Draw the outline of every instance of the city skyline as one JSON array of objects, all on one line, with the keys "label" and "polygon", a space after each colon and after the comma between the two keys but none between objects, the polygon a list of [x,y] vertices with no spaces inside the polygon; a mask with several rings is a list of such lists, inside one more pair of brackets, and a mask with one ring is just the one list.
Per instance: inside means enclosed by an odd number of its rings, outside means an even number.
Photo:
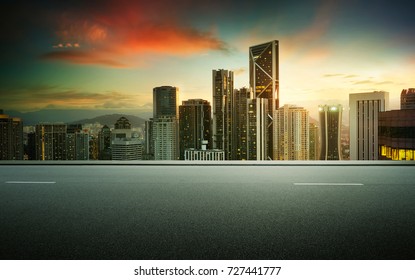
[{"label": "city skyline", "polygon": [[307,108],[313,118],[317,116],[319,104],[348,104],[349,93],[383,90],[390,93],[390,109],[398,109],[401,90],[413,87],[412,76],[415,66],[414,45],[412,31],[415,23],[405,2],[399,1],[392,6],[383,1],[360,3],[347,1],[308,1],[300,5],[289,1],[241,3],[236,6],[234,1],[201,2],[196,7],[189,1],[150,3],[127,1],[95,1],[89,2],[71,1],[71,5],[60,2],[25,3],[21,1],[6,4],[7,15],[2,24],[3,38],[7,44],[2,44],[0,103],[4,110],[32,111],[46,108],[133,111],[138,114],[152,111],[152,88],[169,84],[180,89],[180,101],[198,98],[212,101],[211,69],[228,69],[235,74],[235,89],[249,86],[248,47],[278,39],[280,46],[280,105],[293,104]]}]

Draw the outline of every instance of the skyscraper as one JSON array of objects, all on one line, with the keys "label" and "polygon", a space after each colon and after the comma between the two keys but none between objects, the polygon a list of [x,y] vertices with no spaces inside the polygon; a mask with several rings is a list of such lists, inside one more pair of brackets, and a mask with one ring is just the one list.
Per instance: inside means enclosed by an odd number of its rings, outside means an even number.
[{"label": "skyscraper", "polygon": [[106,125],[104,125],[98,135],[98,152],[99,156],[98,156],[100,160],[111,160],[112,153],[111,152],[111,132],[110,128]]},{"label": "skyscraper", "polygon": [[378,123],[379,113],[388,109],[389,97],[389,93],[382,91],[374,91],[376,92],[357,93],[349,95],[349,100],[350,114],[349,118],[350,124],[350,160],[378,160]]},{"label": "skyscraper", "polygon": [[232,126],[233,120],[232,121],[233,98],[234,76],[232,71],[220,69],[221,70],[212,70],[212,83],[213,81],[212,90],[212,97],[213,121],[212,125],[213,135],[213,149],[221,149],[225,151],[225,159],[231,159]]},{"label": "skyscraper", "polygon": [[0,109],[0,160],[23,160],[24,149],[23,148],[23,126],[22,122],[20,118],[12,118],[5,114]]},{"label": "skyscraper", "polygon": [[154,151],[154,160],[175,160],[179,159],[178,154],[178,122],[176,117],[168,116],[161,116],[153,123]]},{"label": "skyscraper", "polygon": [[206,148],[211,149],[212,142],[211,131],[211,107],[208,101],[200,99],[191,99],[186,101],[183,101],[181,106],[179,106],[179,148],[180,152],[179,157],[183,160],[185,155],[184,154],[185,150],[191,148],[198,150],[202,149],[202,142],[206,141]]},{"label": "skyscraper", "polygon": [[321,135],[320,137],[321,141],[320,156],[320,160],[341,160],[341,133],[342,111],[342,105],[325,105],[323,106],[319,106],[320,131]]},{"label": "skyscraper", "polygon": [[310,123],[309,130],[309,160],[318,160],[320,155],[319,154],[319,127],[314,123]]},{"label": "skyscraper", "polygon": [[307,110],[303,108],[290,105],[285,105],[274,112],[274,128],[276,137],[274,141],[275,145],[274,150],[274,159],[279,160],[309,160],[309,114]]},{"label": "skyscraper", "polygon": [[178,110],[179,102],[178,104],[179,90],[177,87],[167,86],[162,86],[160,87],[155,87],[153,90],[153,118],[155,119],[161,116],[173,116],[178,117]]},{"label": "skyscraper", "polygon": [[268,134],[266,141],[268,143],[260,145],[267,146],[266,155],[264,159],[273,159],[273,148],[274,144],[273,142],[274,136],[273,119],[273,113],[279,106],[279,42],[276,40],[251,47],[249,49],[249,64],[250,86],[253,92],[253,98],[256,99],[260,98],[267,100]]},{"label": "skyscraper", "polygon": [[238,90],[236,88],[234,91],[233,124],[232,129],[234,135],[232,143],[232,160],[248,160],[247,152],[248,124],[248,102],[251,97],[251,92],[246,88],[242,88]]},{"label": "skyscraper", "polygon": [[269,120],[268,115],[268,103],[266,99],[260,98],[255,99],[248,100],[248,111],[247,150],[247,156],[248,160],[266,160],[268,153],[268,141],[266,141],[269,132],[268,125]]},{"label": "skyscraper", "polygon": [[164,86],[160,87],[153,88],[153,124],[151,125],[153,129],[152,139],[148,140],[154,141],[152,146],[150,143],[149,148],[154,147],[154,160],[177,160],[179,151],[178,150],[178,109],[179,89],[171,86]]},{"label": "skyscraper", "polygon": [[415,109],[415,88],[410,88],[408,89],[404,89],[402,90],[400,99],[401,99],[400,105],[401,109]]},{"label": "skyscraper", "polygon": [[67,127],[66,142],[67,156],[66,160],[89,160],[89,134],[82,131],[82,124],[68,124]]},{"label": "skyscraper", "polygon": [[44,123],[36,125],[36,160],[67,160],[66,143],[67,125],[65,124],[55,123],[53,124]]}]

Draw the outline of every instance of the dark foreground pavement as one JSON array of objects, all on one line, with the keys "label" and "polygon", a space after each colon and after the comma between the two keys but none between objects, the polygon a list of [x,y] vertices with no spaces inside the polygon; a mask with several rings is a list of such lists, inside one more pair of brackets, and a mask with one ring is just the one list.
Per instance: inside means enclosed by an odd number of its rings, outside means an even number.
[{"label": "dark foreground pavement", "polygon": [[306,164],[270,165],[262,164],[181,166],[172,164],[159,165],[0,165],[0,259],[415,259],[415,165],[320,165]]}]

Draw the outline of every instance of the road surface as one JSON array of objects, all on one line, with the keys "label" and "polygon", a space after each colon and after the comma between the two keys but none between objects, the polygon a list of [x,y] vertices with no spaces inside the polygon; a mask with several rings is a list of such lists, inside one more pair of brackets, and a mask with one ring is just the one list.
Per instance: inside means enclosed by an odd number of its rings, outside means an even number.
[{"label": "road surface", "polygon": [[224,259],[415,259],[415,165],[357,165],[271,164],[177,165],[173,164],[125,165],[109,164],[87,165],[24,165],[3,163],[0,167],[0,259]]}]

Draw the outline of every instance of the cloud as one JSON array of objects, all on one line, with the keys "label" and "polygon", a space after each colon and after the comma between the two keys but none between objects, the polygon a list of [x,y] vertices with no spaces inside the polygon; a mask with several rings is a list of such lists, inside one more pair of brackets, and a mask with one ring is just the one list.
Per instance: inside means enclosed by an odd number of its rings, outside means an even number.
[{"label": "cloud", "polygon": [[71,50],[65,50],[61,51],[55,51],[46,53],[41,56],[42,59],[47,60],[57,60],[66,61],[70,62],[74,64],[84,64],[89,65],[87,64],[93,65],[91,64],[106,66],[116,68],[125,68],[128,66],[120,61],[110,59],[104,53],[95,51]]},{"label": "cloud", "polygon": [[243,74],[247,72],[247,69],[244,67],[239,67],[241,68],[234,69],[232,70],[234,74],[235,75],[239,75]]},{"label": "cloud", "polygon": [[97,92],[93,92],[83,91],[76,89],[61,88],[51,85],[37,85],[35,86],[12,90],[12,92],[9,90],[0,90],[0,94],[2,97],[2,106],[5,108],[11,108],[24,111],[27,110],[49,108],[64,108],[68,109],[73,108],[107,108],[122,109],[135,108],[140,106],[139,104],[143,102],[143,97],[136,94],[134,95],[115,91]]},{"label": "cloud", "polygon": [[[162,55],[185,56],[197,54],[212,50],[227,52],[231,49],[223,40],[219,39],[214,29],[204,30],[192,27],[190,23],[185,21],[182,13],[191,6],[191,1],[179,1],[175,2],[167,1],[140,1],[124,0],[118,1],[112,0],[101,3],[96,7],[88,9],[89,6],[76,5],[71,9],[64,12],[60,10],[54,11],[50,19],[55,26],[53,50],[41,56],[42,59],[63,61],[78,64],[96,64],[111,67],[126,67],[128,62],[128,66],[137,66],[133,62],[137,61],[136,56],[140,58],[153,55]],[[76,51],[72,50],[76,47]]]}]

